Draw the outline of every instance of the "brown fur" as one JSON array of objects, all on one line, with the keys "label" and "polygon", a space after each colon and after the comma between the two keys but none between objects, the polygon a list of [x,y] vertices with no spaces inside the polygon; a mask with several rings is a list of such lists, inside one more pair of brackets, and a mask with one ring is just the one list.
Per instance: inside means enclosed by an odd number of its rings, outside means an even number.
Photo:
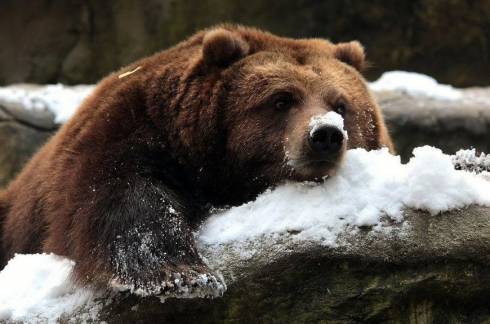
[{"label": "brown fur", "polygon": [[[350,136],[346,148],[361,147],[372,149],[392,145],[379,110],[359,73],[364,61],[363,49],[357,42],[338,45],[319,39],[292,40],[245,27],[222,26],[200,32],[176,46],[130,65],[106,77],[69,122],[37,153],[0,197],[0,267],[16,253],[52,252],[76,260],[75,274],[81,282],[104,283],[113,278],[138,286],[159,283],[175,270],[207,272],[193,245],[191,230],[203,217],[209,205],[233,205],[249,200],[266,188],[287,179],[304,180],[315,179],[334,170],[341,156],[314,167],[306,162],[314,157],[304,144],[308,121],[313,115],[326,113],[341,102],[348,110],[345,121]],[[276,111],[270,99],[284,91],[294,99],[294,107],[287,111]],[[286,164],[285,149],[302,163],[296,169]],[[150,249],[141,252],[142,232],[150,242]]]}]

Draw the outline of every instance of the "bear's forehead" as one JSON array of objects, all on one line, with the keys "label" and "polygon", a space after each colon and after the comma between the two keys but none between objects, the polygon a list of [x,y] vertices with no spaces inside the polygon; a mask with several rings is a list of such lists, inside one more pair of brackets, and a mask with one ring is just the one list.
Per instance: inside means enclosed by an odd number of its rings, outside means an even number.
[{"label": "bear's forehead", "polygon": [[270,51],[266,50],[255,53],[244,60],[245,62],[240,66],[241,72],[239,74],[248,84],[252,84],[277,87],[295,87],[303,89],[307,92],[328,88],[350,88],[363,87],[363,79],[354,69],[339,61],[326,53],[316,52],[304,56],[304,60],[299,61],[289,53],[282,52],[274,50]]}]

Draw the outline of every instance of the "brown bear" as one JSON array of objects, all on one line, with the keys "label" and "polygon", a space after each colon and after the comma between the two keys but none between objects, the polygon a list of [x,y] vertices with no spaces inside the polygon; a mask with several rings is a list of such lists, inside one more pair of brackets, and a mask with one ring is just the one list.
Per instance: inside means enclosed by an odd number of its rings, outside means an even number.
[{"label": "brown bear", "polygon": [[[139,61],[103,79],[90,97],[85,100],[74,117],[37,153],[5,191],[0,194],[0,270],[15,253],[53,252],[76,261],[74,273],[79,283],[105,285],[111,281],[158,295],[176,289],[175,278],[191,285],[200,285],[196,278],[216,281],[199,256],[194,245],[192,232],[203,219],[211,206],[230,206],[248,201],[267,188],[288,180],[298,181],[316,180],[333,173],[347,148],[375,149],[392,145],[378,107],[359,72],[364,66],[364,50],[357,41],[335,44],[323,39],[293,39],[280,37],[256,29],[239,26],[223,25],[199,32],[176,46]],[[328,125],[311,130],[310,119],[333,110],[343,116],[349,139],[337,128]]]}]

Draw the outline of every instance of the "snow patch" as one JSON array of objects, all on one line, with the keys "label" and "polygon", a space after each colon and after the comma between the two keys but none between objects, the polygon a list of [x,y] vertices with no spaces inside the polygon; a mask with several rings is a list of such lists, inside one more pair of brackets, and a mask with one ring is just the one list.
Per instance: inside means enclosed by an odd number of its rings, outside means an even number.
[{"label": "snow patch", "polygon": [[490,154],[480,153],[479,156],[474,148],[469,150],[461,150],[457,151],[455,155],[452,157],[452,161],[456,168],[457,169],[473,172],[479,173],[484,172],[490,172]]},{"label": "snow patch", "polygon": [[95,320],[97,316],[97,306],[94,301],[96,294],[88,289],[77,288],[72,284],[71,275],[75,262],[52,254],[39,254],[25,255],[17,254],[6,266],[0,273],[0,321],[19,321],[25,323],[57,323],[62,316],[69,316],[79,310],[84,309],[84,320]]},{"label": "snow patch", "polygon": [[490,182],[480,175],[454,169],[451,158],[432,146],[417,147],[413,152],[414,157],[406,164],[402,164],[399,156],[392,156],[386,148],[369,152],[362,149],[348,150],[344,162],[335,176],[327,179],[322,184],[312,183],[287,183],[258,196],[256,200],[225,211],[219,211],[210,217],[201,228],[198,238],[202,244],[228,244],[234,242],[244,242],[270,236],[289,234],[296,240],[312,240],[328,246],[336,246],[338,236],[347,230],[351,230],[361,226],[371,226],[377,230],[390,229],[384,219],[401,223],[404,219],[403,211],[406,207],[426,210],[434,214],[475,204],[490,206]]},{"label": "snow patch", "polygon": [[310,138],[313,134],[318,128],[325,126],[330,126],[335,127],[342,131],[344,135],[345,139],[348,139],[348,134],[344,127],[344,121],[343,117],[339,114],[330,110],[327,114],[313,116],[310,120],[309,124],[310,130]]},{"label": "snow patch", "polygon": [[40,86],[26,85],[15,85],[4,87],[0,87],[0,100],[12,103],[20,103],[25,109],[32,110],[51,111],[55,116],[55,122],[60,124],[66,122],[75,112],[85,98],[92,93],[95,87],[94,85],[83,85],[72,87],[59,84]]},{"label": "snow patch", "polygon": [[440,84],[433,78],[426,75],[413,72],[397,71],[389,71],[391,72],[386,72],[377,80],[369,84],[372,91],[391,91],[396,90],[415,95],[421,95],[442,100],[456,100],[461,99],[463,95],[461,91],[452,87],[451,85]]}]

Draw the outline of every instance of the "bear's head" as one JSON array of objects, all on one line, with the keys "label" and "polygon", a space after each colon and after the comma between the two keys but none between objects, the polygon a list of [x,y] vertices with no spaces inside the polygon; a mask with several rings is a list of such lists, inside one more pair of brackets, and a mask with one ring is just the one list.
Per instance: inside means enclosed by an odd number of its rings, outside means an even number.
[{"label": "bear's head", "polygon": [[[376,149],[385,146],[393,148],[378,107],[360,73],[364,65],[364,50],[357,41],[336,44],[320,39],[293,39],[280,37],[250,28],[230,26],[222,26],[202,32],[175,48],[181,55],[175,54],[182,63],[173,67],[180,72],[177,76],[163,69],[160,75],[165,75],[164,83],[158,83],[160,88],[167,87],[166,91],[172,118],[169,124],[168,109],[166,116],[157,116],[177,144],[172,150],[183,165],[190,166],[187,171],[207,193],[217,193],[211,201],[229,203],[240,203],[268,187],[286,180],[303,181],[314,181],[334,174],[348,148]],[[327,122],[329,118],[321,118],[330,112],[334,112],[342,117],[347,135],[339,127]],[[173,79],[173,90],[168,90],[169,74]]]}]

